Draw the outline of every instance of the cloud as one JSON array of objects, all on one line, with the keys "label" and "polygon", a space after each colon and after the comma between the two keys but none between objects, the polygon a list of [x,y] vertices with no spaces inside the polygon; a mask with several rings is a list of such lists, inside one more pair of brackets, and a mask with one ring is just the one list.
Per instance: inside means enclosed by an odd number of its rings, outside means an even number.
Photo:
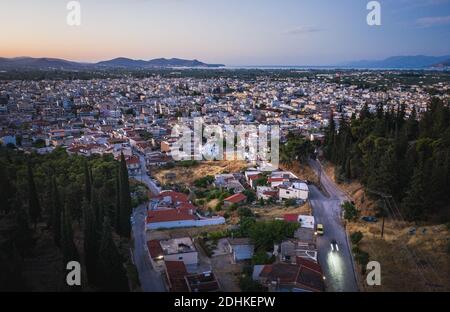
[{"label": "cloud", "polygon": [[450,24],[450,15],[446,16],[427,17],[423,17],[416,20],[416,25],[419,27],[423,28],[427,28],[435,26],[445,25]]},{"label": "cloud", "polygon": [[297,27],[283,32],[283,34],[288,35],[301,35],[303,34],[312,33],[324,31],[324,29],[319,27],[313,26],[309,26],[305,25],[303,26],[299,26]]}]

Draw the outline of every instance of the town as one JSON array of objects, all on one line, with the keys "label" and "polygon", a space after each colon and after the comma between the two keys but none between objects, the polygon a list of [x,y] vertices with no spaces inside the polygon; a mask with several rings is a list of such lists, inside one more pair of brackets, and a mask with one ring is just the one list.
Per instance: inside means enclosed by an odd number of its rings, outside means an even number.
[{"label": "town", "polygon": [[[305,71],[288,78],[267,74],[248,79],[223,77],[215,78],[178,77],[175,68],[171,78],[155,75],[145,78],[130,77],[84,80],[9,80],[0,82],[0,141],[4,147],[38,155],[47,155],[62,149],[69,155],[86,157],[110,157],[118,161],[124,160],[131,181],[140,187],[141,192],[130,217],[132,237],[130,242],[131,261],[135,265],[142,290],[184,292],[287,291],[310,292],[335,291],[358,291],[360,283],[340,207],[352,200],[327,177],[320,161],[323,157],[322,146],[326,139],[326,130],[332,123],[337,125],[359,117],[362,111],[404,112],[406,119],[424,114],[431,100],[430,90],[443,101],[449,101],[449,81],[440,81],[439,73],[417,73],[415,82],[383,83],[386,76],[402,76],[398,71]],[[172,130],[180,124],[194,131],[195,120],[228,131],[237,125],[279,127],[280,164],[249,156],[252,152],[245,149],[245,157],[233,160],[226,157],[204,157],[214,148],[199,138],[201,148],[181,160],[175,147],[182,135]]]}]

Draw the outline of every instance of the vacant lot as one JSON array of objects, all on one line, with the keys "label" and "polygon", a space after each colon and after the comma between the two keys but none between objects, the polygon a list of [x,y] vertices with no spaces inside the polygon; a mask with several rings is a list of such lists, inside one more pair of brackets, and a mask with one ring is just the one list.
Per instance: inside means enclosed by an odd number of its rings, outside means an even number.
[{"label": "vacant lot", "polygon": [[221,231],[226,231],[230,225],[222,224],[224,225],[218,225],[201,227],[193,228],[179,228],[163,230],[154,230],[145,232],[147,236],[147,240],[161,240],[174,238],[189,237],[195,238],[204,232],[208,233],[212,232]]},{"label": "vacant lot", "polygon": [[258,216],[263,219],[272,220],[276,218],[282,218],[286,214],[292,214],[311,215],[311,207],[308,201],[306,204],[289,207],[283,206],[285,205],[281,203],[270,205],[266,205],[262,207],[251,207],[253,212]]},{"label": "vacant lot", "polygon": [[[385,226],[384,239],[381,238],[381,222],[370,224],[360,222],[348,224],[347,228],[350,234],[359,230],[364,236],[358,247],[370,254],[370,261],[378,261],[381,265],[382,285],[376,287],[364,286],[365,291],[450,291],[450,257],[446,250],[450,234],[444,225],[415,227],[411,224],[400,224],[390,221],[386,221]],[[416,229],[415,234],[409,233],[412,228]],[[366,280],[363,275],[361,280]]]},{"label": "vacant lot", "polygon": [[312,168],[307,164],[304,164],[297,161],[293,161],[295,162],[287,163],[281,163],[279,167],[281,168],[279,169],[286,171],[290,171],[295,174],[298,178],[304,180],[308,180],[312,182],[316,182],[317,181],[317,177],[314,172]]},{"label": "vacant lot", "polygon": [[180,183],[189,186],[197,179],[210,175],[212,176],[223,173],[234,173],[239,172],[245,169],[248,165],[243,161],[203,161],[191,167],[187,167],[176,166],[170,169],[161,169],[153,171],[152,174],[161,184]]}]

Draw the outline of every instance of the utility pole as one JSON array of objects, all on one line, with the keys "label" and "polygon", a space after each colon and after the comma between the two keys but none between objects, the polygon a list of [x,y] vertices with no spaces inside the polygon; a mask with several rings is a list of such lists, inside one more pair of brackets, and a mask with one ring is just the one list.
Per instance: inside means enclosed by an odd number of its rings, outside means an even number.
[{"label": "utility pole", "polygon": [[383,198],[383,206],[382,217],[382,221],[381,238],[385,237],[384,236],[385,218],[387,211],[387,207],[386,203],[389,198],[392,198],[392,196],[381,192],[368,189],[367,190],[368,192],[373,193]]}]

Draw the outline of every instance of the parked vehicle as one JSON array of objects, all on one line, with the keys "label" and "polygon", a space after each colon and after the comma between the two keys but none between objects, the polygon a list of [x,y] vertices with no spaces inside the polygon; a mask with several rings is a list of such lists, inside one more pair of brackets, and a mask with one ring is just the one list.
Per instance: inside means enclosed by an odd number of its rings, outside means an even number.
[{"label": "parked vehicle", "polygon": [[377,222],[379,220],[375,217],[371,216],[365,216],[361,218],[362,220],[366,222],[373,223]]},{"label": "parked vehicle", "polygon": [[317,224],[316,231],[315,230],[315,235],[318,235],[323,236],[324,234],[324,228],[323,224]]}]

